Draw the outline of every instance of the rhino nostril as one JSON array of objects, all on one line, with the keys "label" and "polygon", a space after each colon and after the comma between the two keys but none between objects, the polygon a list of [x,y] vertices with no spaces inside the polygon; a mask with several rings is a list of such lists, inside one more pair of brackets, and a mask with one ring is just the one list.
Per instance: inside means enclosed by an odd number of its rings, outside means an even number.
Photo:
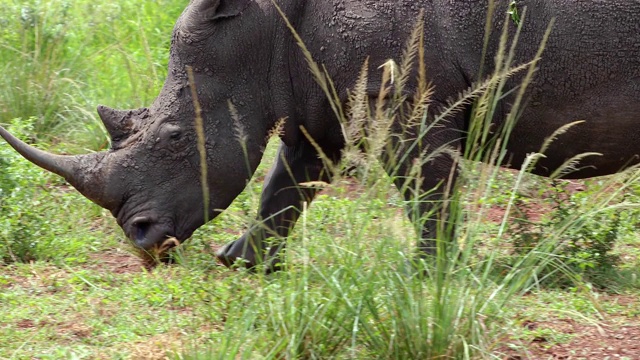
[{"label": "rhino nostril", "polygon": [[151,225],[151,221],[147,218],[137,218],[133,220],[132,225],[135,230],[136,239],[139,240],[144,239]]}]

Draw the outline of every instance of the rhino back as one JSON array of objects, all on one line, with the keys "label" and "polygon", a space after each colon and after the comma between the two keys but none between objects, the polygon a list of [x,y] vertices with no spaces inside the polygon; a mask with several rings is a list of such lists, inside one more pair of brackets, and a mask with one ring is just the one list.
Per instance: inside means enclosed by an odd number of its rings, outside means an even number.
[{"label": "rhino back", "polygon": [[[353,87],[364,63],[368,59],[369,64],[368,73],[369,79],[367,89],[370,96],[375,97],[379,93],[382,71],[379,67],[391,59],[399,64],[409,36],[416,24],[421,9],[424,9],[425,17],[424,25],[425,33],[426,64],[430,79],[437,86],[433,101],[443,105],[469,85],[457,65],[458,51],[448,51],[453,41],[445,35],[451,30],[439,19],[452,16],[453,10],[449,7],[443,7],[431,0],[325,0],[306,3],[302,12],[296,15],[298,32],[316,62],[323,65],[334,83],[341,98],[345,100],[349,89]],[[292,49],[290,57],[297,65],[293,70],[296,86],[304,90],[303,97],[298,103],[305,103],[303,112],[308,129],[317,129],[316,135],[340,133],[337,122],[327,125],[327,119],[332,115],[326,99],[315,84],[315,80],[308,75],[308,66],[297,49]],[[406,90],[410,91],[415,88],[415,76],[411,76]],[[338,143],[341,139],[337,135],[333,141]]]},{"label": "rhino back", "polygon": [[518,165],[527,153],[539,151],[542,141],[560,127],[570,122],[583,119],[584,123],[576,126],[556,140],[545,154],[547,158],[541,161],[537,172],[544,175],[548,174],[572,156],[587,152],[599,152],[603,156],[592,156],[582,162],[583,170],[573,173],[570,177],[584,177],[608,174],[636,162],[640,148],[640,23],[636,20],[640,14],[640,1],[597,1],[589,2],[574,0],[555,1],[525,0],[517,3],[528,8],[518,53],[518,61],[523,62],[533,58],[536,48],[547,25],[555,18],[551,35],[545,49],[534,81],[526,98],[527,106],[510,140],[510,147],[514,153],[514,163]]},{"label": "rhino back", "polygon": [[[514,64],[522,64],[533,59],[551,21],[555,22],[533,83],[529,85],[519,122],[509,142],[512,167],[518,167],[528,153],[538,151],[546,138],[563,125],[579,120],[586,121],[555,141],[536,171],[541,174],[548,174],[572,156],[588,151],[603,153],[602,157],[592,157],[583,163],[587,167],[572,177],[594,176],[613,172],[633,162],[640,149],[640,118],[640,21],[640,1],[521,0],[516,3],[521,12],[526,8],[526,16],[517,48]],[[435,88],[434,103],[442,107],[472,84],[480,81],[493,70],[493,60],[497,52],[501,30],[507,20],[511,36],[515,33],[515,26],[506,14],[508,1],[500,1],[494,17],[487,55],[482,58],[488,0],[326,0],[306,3],[296,25],[303,39],[317,62],[325,65],[343,99],[354,84],[363,62],[369,57],[369,93],[375,97],[379,88],[380,73],[379,66],[390,59],[399,60],[421,8],[425,12],[424,32],[427,74]],[[339,128],[326,123],[331,114],[330,108],[311,77],[302,74],[309,71],[300,54],[293,52],[299,63],[297,78],[305,91],[304,112],[311,128],[321,132],[339,133]],[[468,125],[468,111],[450,119],[450,127],[463,131]],[[509,111],[516,91],[501,103],[496,121],[500,122]],[[522,79],[522,73],[511,80],[507,90],[517,89]],[[478,72],[484,62],[484,76]],[[409,82],[408,91],[416,84]]]}]

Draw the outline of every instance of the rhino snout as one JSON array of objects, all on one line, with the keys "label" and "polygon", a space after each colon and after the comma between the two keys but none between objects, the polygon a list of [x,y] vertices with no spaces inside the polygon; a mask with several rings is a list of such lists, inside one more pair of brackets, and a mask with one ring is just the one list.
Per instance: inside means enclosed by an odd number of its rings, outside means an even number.
[{"label": "rhino snout", "polygon": [[132,237],[138,247],[147,248],[146,244],[147,240],[147,234],[151,226],[151,222],[149,218],[145,217],[137,217],[132,222]]},{"label": "rhino snout", "polygon": [[132,220],[128,233],[129,237],[134,243],[138,247],[145,250],[150,250],[156,247],[162,243],[168,238],[172,236],[168,229],[155,221],[152,218],[144,216],[139,216]]}]

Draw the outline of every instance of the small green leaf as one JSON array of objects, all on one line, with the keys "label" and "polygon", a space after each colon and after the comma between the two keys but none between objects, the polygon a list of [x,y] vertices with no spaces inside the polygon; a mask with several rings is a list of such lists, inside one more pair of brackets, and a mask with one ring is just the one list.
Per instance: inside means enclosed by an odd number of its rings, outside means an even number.
[{"label": "small green leaf", "polygon": [[509,7],[508,13],[511,17],[512,21],[518,26],[520,25],[521,18],[518,12],[517,4],[515,0],[514,0],[510,2]]}]

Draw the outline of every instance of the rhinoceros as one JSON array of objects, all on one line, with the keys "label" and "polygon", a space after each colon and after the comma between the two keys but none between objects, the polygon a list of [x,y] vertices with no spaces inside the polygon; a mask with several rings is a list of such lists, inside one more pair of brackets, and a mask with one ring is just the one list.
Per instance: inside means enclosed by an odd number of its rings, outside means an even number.
[{"label": "rhinoceros", "polygon": [[[498,1],[493,32],[483,53],[488,0],[278,0],[284,18],[270,0],[192,0],[175,24],[172,37],[167,79],[158,97],[149,108],[119,111],[100,105],[97,110],[113,142],[109,151],[77,156],[52,155],[19,141],[0,127],[0,134],[21,154],[35,164],[62,176],[86,197],[110,211],[129,239],[142,249],[153,249],[170,236],[184,242],[196,229],[228,207],[245,186],[260,162],[270,133],[281,119],[286,119],[279,134],[281,141],[277,158],[264,183],[257,219],[264,225],[251,227],[244,235],[222,248],[217,255],[227,267],[240,258],[253,267],[266,257],[275,258],[279,239],[286,238],[299,216],[304,202],[311,202],[318,189],[298,184],[331,180],[332,173],[326,170],[318,150],[337,162],[345,145],[342,125],[310,71],[305,57],[284,20],[286,16],[317,63],[323,64],[341,102],[346,102],[366,58],[371,79],[365,91],[374,100],[380,91],[380,66],[400,57],[419,13],[423,11],[426,74],[434,89],[430,112],[443,107],[472,85],[482,81],[481,66],[488,73],[497,50],[501,26],[516,26],[503,15],[509,10],[508,1]],[[520,64],[533,59],[550,21],[556,19],[534,81],[528,88],[521,114],[507,144],[509,166],[519,169],[528,153],[536,152],[555,130],[577,120],[585,120],[552,143],[533,171],[548,176],[568,159],[585,152],[602,154],[583,159],[580,169],[568,175],[575,179],[610,174],[638,162],[640,142],[640,1],[520,0],[516,6],[528,9],[513,63]],[[471,114],[471,104],[449,118],[417,146],[404,149],[393,177],[407,200],[421,196],[402,184],[416,160],[422,158],[425,148],[464,147]],[[454,156],[444,153],[421,165],[420,190],[430,195],[412,215],[427,213],[444,192],[443,184],[454,174]],[[209,198],[202,193],[200,156],[197,148],[194,86],[204,126]],[[434,215],[424,223],[418,247],[427,253],[433,252],[437,220]],[[493,120],[496,126],[505,121],[516,91],[504,95]],[[416,91],[417,81],[409,79],[405,89],[409,96]],[[187,68],[192,67],[194,81],[190,83]],[[243,131],[243,142],[238,141],[238,127]]]}]

